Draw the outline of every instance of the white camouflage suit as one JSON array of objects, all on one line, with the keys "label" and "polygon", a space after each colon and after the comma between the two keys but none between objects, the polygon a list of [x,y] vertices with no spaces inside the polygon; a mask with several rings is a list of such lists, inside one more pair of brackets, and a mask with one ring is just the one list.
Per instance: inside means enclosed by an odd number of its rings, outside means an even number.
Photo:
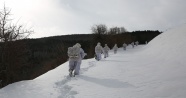
[{"label": "white camouflage suit", "polygon": [[100,43],[99,42],[95,48],[96,58],[98,61],[101,60],[101,53],[103,53],[103,49]]},{"label": "white camouflage suit", "polygon": [[[73,71],[74,69],[74,74],[77,75],[79,75],[79,73],[81,62],[84,57],[86,54],[86,52],[85,54],[83,49],[82,49],[80,44],[78,42],[77,44],[72,47],[79,47],[78,48],[80,49],[78,54],[77,57],[70,56],[70,53],[68,53],[69,59],[69,71],[72,70]],[[69,48],[73,48],[71,47],[69,47]]]},{"label": "white camouflage suit", "polygon": [[116,54],[118,49],[117,44],[115,44],[113,48],[114,52],[114,54]]},{"label": "white camouflage suit", "polygon": [[104,53],[104,58],[108,57],[108,52],[110,49],[107,45],[106,43],[104,49],[103,47]]},{"label": "white camouflage suit", "polygon": [[137,41],[136,40],[135,45],[138,46],[139,42]]},{"label": "white camouflage suit", "polygon": [[123,49],[126,50],[127,44],[125,42],[123,45]]},{"label": "white camouflage suit", "polygon": [[134,47],[134,42],[131,43],[132,47],[133,49]]}]

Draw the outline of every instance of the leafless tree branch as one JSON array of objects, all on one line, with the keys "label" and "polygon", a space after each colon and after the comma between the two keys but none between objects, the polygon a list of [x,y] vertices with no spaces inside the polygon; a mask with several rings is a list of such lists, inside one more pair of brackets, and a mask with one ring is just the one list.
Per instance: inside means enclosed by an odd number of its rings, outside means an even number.
[{"label": "leafless tree branch", "polygon": [[17,23],[13,25],[11,24],[12,20],[13,19],[9,19],[9,17],[11,14],[11,10],[7,8],[4,6],[3,10],[0,11],[0,40],[4,42],[18,40],[18,39],[22,39],[27,38],[30,34],[34,32],[33,30],[28,30],[23,27],[23,25],[18,25]]}]

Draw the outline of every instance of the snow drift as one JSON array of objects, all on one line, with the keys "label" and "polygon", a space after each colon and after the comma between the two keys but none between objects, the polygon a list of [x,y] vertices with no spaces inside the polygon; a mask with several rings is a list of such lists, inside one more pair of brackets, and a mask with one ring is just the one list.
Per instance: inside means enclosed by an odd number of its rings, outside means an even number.
[{"label": "snow drift", "polygon": [[151,62],[152,63],[148,65],[151,66],[153,75],[156,75],[156,80],[161,80],[163,81],[159,86],[158,90],[154,93],[161,96],[162,94],[161,98],[182,98],[186,97],[186,94],[183,93],[186,92],[186,72],[185,74],[186,68],[186,62],[185,57],[186,59],[186,54],[185,49],[186,51],[186,44],[185,46],[186,40],[186,25],[182,25],[182,26],[172,29],[161,34],[148,43],[148,45],[144,47],[140,54],[147,54],[145,55],[149,58],[152,58],[147,62]]},{"label": "snow drift", "polygon": [[[153,55],[153,54],[163,58],[167,58],[167,60],[181,61],[184,58],[186,58],[186,54],[185,49],[186,51],[186,44],[185,46],[186,40],[186,25],[185,25],[178,27],[165,32],[161,34],[155,38],[150,42],[149,43],[146,48],[145,51],[147,53],[149,53]],[[184,62],[183,62],[184,64],[186,63]]]}]

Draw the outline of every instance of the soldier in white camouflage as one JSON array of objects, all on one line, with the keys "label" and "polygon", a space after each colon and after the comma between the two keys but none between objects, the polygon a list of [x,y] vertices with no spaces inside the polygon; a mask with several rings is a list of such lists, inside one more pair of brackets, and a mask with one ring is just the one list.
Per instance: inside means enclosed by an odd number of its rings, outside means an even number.
[{"label": "soldier in white camouflage", "polygon": [[104,49],[103,47],[104,53],[104,58],[108,57],[108,53],[110,49],[107,45],[106,43]]},{"label": "soldier in white camouflage", "polygon": [[115,44],[113,48],[114,52],[114,54],[116,54],[118,49],[117,44]]},{"label": "soldier in white camouflage", "polygon": [[82,60],[86,54],[86,52],[85,54],[83,49],[82,49],[80,44],[78,43],[72,47],[69,47],[68,49],[69,63],[69,74],[71,77],[73,73],[74,77],[75,75],[79,75],[80,66],[82,61]]},{"label": "soldier in white camouflage", "polygon": [[127,44],[125,42],[123,45],[123,49],[126,50]]},{"label": "soldier in white camouflage", "polygon": [[98,42],[96,47],[95,48],[96,60],[99,60],[97,61],[101,60],[101,54],[103,53],[103,49],[100,43]]}]

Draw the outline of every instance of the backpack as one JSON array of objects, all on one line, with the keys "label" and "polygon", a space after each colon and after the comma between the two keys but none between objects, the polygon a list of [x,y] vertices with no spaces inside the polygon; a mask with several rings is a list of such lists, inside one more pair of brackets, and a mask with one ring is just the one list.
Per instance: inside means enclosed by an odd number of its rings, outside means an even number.
[{"label": "backpack", "polygon": [[71,57],[78,57],[78,56],[80,52],[80,48],[76,46],[72,46],[74,47],[69,47],[68,50],[68,56]]}]

